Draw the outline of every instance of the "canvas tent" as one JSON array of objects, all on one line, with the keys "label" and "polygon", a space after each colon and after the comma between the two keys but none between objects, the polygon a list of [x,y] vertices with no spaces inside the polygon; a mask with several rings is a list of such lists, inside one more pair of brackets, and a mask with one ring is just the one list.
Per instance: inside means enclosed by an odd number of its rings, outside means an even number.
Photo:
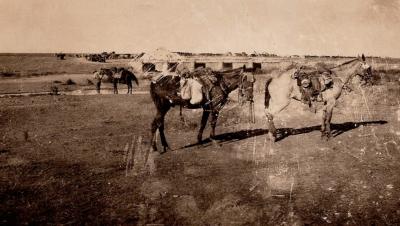
[{"label": "canvas tent", "polygon": [[176,53],[171,52],[163,48],[159,48],[154,51],[147,53],[146,53],[139,59],[143,62],[155,62],[153,63],[162,62],[175,62],[179,60],[183,60],[183,57]]},{"label": "canvas tent", "polygon": [[169,63],[175,63],[179,61],[184,60],[184,57],[176,53],[171,52],[167,50],[164,48],[159,48],[155,50],[150,52],[145,53],[140,57],[131,61],[130,64],[134,69],[139,71],[143,70],[143,65],[147,65],[153,64],[155,69],[161,71],[163,67]]}]

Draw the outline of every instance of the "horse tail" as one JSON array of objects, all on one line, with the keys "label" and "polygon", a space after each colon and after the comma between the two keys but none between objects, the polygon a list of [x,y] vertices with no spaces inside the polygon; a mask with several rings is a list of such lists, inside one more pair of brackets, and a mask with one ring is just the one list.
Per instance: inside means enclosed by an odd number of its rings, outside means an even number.
[{"label": "horse tail", "polygon": [[138,86],[139,86],[139,81],[136,76],[132,73],[133,79]]},{"label": "horse tail", "polygon": [[126,78],[127,80],[129,75],[130,79],[132,79],[139,87],[139,82],[137,78],[133,72],[126,70],[127,76],[126,74]]},{"label": "horse tail", "polygon": [[271,78],[267,80],[265,84],[265,95],[264,104],[265,108],[268,108],[269,106],[269,104],[271,96],[269,91],[269,87],[268,89],[270,82],[271,84],[272,78]]}]

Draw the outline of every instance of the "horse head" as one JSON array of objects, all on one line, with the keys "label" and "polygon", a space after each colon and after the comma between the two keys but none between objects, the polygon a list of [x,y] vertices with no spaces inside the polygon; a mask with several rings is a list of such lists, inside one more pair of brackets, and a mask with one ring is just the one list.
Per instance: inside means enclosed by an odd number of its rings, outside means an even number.
[{"label": "horse head", "polygon": [[331,67],[332,72],[340,77],[342,77],[341,79],[345,84],[350,81],[353,77],[358,77],[360,81],[360,82],[365,83],[369,81],[371,79],[372,75],[372,71],[371,67],[366,61],[364,54],[362,54],[362,58],[358,57],[356,58],[341,64],[332,68]]},{"label": "horse head", "polygon": [[366,59],[363,53],[361,59],[362,60],[358,60],[361,62],[360,68],[357,72],[357,73],[363,81],[364,82],[369,82],[371,80],[372,76],[372,69],[371,65],[366,62]]}]

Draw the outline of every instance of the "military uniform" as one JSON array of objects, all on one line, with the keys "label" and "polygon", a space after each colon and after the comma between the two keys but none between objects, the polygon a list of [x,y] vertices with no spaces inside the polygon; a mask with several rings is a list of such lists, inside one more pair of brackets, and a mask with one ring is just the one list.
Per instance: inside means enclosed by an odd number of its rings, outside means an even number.
[{"label": "military uniform", "polygon": [[96,81],[96,89],[98,94],[100,94],[101,84],[101,82],[104,76],[105,75],[97,71],[95,72],[94,73],[94,78]]}]

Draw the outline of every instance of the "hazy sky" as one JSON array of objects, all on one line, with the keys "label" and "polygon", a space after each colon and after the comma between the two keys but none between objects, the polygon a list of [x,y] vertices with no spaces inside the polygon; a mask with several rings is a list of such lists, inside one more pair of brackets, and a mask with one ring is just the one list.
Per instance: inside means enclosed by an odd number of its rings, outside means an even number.
[{"label": "hazy sky", "polygon": [[49,0],[0,0],[0,52],[99,52],[103,51],[132,52],[150,51],[162,46],[172,51],[210,52],[264,52],[284,54],[351,55],[361,54],[400,57],[400,0],[191,0]]}]

